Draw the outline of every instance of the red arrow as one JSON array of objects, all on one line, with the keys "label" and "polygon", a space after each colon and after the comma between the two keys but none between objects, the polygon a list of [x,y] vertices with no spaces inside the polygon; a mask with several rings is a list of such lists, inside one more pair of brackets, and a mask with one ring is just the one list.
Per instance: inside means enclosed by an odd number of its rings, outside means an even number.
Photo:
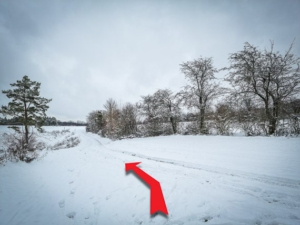
[{"label": "red arrow", "polygon": [[150,186],[150,213],[151,215],[159,211],[167,215],[168,215],[168,211],[165,202],[162,190],[159,182],[149,175],[139,168],[139,167],[136,166],[142,162],[136,162],[132,163],[125,163],[125,168],[126,172],[130,171],[131,170],[133,171]]}]

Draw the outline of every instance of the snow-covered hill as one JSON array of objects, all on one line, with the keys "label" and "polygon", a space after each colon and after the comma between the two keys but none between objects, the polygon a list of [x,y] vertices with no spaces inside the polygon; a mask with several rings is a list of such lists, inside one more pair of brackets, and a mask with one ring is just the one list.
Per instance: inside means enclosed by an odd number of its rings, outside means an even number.
[{"label": "snow-covered hill", "polygon": [[[78,136],[81,142],[77,147],[50,151],[39,159],[28,164],[21,162],[15,163],[9,162],[4,166],[0,166],[0,224],[44,224],[108,224],[258,224],[300,224],[300,138],[195,136],[170,136],[113,141],[85,132],[85,128],[72,127],[74,134]],[[125,174],[125,162],[143,162],[138,166],[159,181],[161,185],[170,216],[166,217],[159,214],[153,217],[150,216],[150,189],[131,173]],[[59,129],[46,126],[47,130]]]}]

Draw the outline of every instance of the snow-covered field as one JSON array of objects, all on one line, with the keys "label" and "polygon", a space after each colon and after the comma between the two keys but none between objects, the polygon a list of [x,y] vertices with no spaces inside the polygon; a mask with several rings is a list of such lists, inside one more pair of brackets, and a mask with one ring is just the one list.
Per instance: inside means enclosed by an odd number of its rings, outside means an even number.
[{"label": "snow-covered field", "polygon": [[[68,127],[81,141],[77,147],[58,150],[44,150],[41,158],[28,164],[21,162],[15,163],[9,162],[0,167],[0,225],[13,224],[105,224],[228,224],[273,224],[300,224],[300,138],[272,137],[233,137],[211,136],[171,136],[111,141],[90,133],[86,133],[84,127]],[[131,173],[125,174],[125,162],[140,162],[139,167],[160,182],[169,213],[168,218],[159,214],[153,217],[150,216],[150,189]],[[49,131],[64,128],[60,127],[44,127]],[[0,126],[0,133],[8,129]]]}]

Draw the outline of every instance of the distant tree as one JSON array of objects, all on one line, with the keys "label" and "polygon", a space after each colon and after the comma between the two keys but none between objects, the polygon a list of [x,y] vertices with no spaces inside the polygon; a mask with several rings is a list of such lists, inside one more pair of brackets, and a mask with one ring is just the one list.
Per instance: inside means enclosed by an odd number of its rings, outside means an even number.
[{"label": "distant tree", "polygon": [[164,118],[169,121],[172,127],[172,130],[175,135],[177,133],[177,129],[180,116],[180,108],[179,106],[180,102],[176,94],[175,96],[170,89],[165,89],[163,90],[159,89],[159,90],[155,92],[153,97],[155,98],[159,105],[159,113],[161,118]]},{"label": "distant tree", "polygon": [[70,121],[72,120],[68,121],[63,121],[57,120],[57,125],[60,126],[87,126],[87,123],[83,121]]},{"label": "distant tree", "polygon": [[109,136],[107,137],[115,138],[115,137],[119,131],[118,128],[118,124],[119,120],[120,112],[117,105],[116,101],[111,98],[109,99],[108,99],[104,105],[105,110],[106,110],[105,114],[106,126],[106,134]]},{"label": "distant tree", "polygon": [[[41,97],[39,91],[41,83],[35,81],[31,81],[28,76],[24,76],[21,80],[17,80],[17,82],[10,85],[15,88],[11,90],[5,90],[1,92],[7,96],[7,97],[13,100],[6,106],[2,106],[0,111],[3,115],[7,115],[15,118],[22,123],[25,128],[25,144],[28,145],[29,139],[29,126],[33,125],[39,130],[40,130],[44,120],[46,117],[46,112],[49,107],[47,104],[52,100]],[[19,128],[15,126],[12,127],[16,131],[20,132]]]},{"label": "distant tree", "polygon": [[56,118],[54,117],[46,117],[44,123],[44,125],[51,126],[57,126],[58,124],[58,122]]},{"label": "distant tree", "polygon": [[98,133],[100,131],[101,131],[101,135],[104,136],[104,133],[102,132],[105,126],[105,122],[103,114],[103,112],[99,110],[95,111],[93,111],[88,114],[87,119],[87,124],[86,128],[87,132]]},{"label": "distant tree", "polygon": [[119,136],[124,136],[135,135],[137,132],[137,124],[138,110],[135,104],[128,103],[121,109],[120,113],[119,124],[118,122],[120,133],[119,131]]},{"label": "distant tree", "polygon": [[240,94],[252,94],[252,97],[264,105],[265,115],[267,122],[267,134],[271,135],[275,133],[283,103],[293,97],[300,93],[300,72],[299,67],[300,63],[300,59],[291,53],[292,44],[285,54],[282,54],[273,50],[274,45],[271,41],[271,49],[262,51],[248,43],[245,43],[243,50],[232,54],[228,57],[230,62],[229,73],[227,79],[238,92]]},{"label": "distant tree", "polygon": [[291,100],[284,103],[282,107],[282,113],[281,134],[284,135],[292,134],[295,135],[300,135],[300,99],[294,98],[296,99],[291,99]]},{"label": "distant tree", "polygon": [[218,134],[223,135],[229,135],[231,134],[235,115],[234,110],[229,103],[224,101],[224,102],[217,103],[215,107],[216,107],[215,111],[213,115],[213,123],[216,130]]},{"label": "distant tree", "polygon": [[142,96],[142,100],[139,106],[140,112],[143,117],[144,117],[144,121],[146,129],[146,132],[148,136],[157,136],[162,134],[163,132],[163,125],[162,123],[163,119],[161,115],[162,115],[160,109],[160,104],[157,98],[156,99],[154,95],[149,95],[145,96]]},{"label": "distant tree", "polygon": [[250,95],[246,93],[247,94],[243,94],[231,93],[231,94],[228,99],[227,104],[228,104],[233,108],[234,112],[234,122],[235,120],[237,126],[243,130],[247,136],[252,136],[259,135],[265,132],[265,120],[263,114],[263,109],[259,103]]},{"label": "distant tree", "polygon": [[194,108],[198,110],[199,133],[207,133],[205,126],[205,119],[206,111],[210,102],[217,96],[220,95],[222,90],[216,82],[214,82],[215,78],[214,74],[218,71],[213,65],[213,61],[212,58],[203,58],[201,57],[196,60],[184,62],[185,63],[180,64],[181,68],[181,71],[190,82],[190,85],[185,86],[183,91],[181,91],[180,95],[183,102],[188,108]]}]

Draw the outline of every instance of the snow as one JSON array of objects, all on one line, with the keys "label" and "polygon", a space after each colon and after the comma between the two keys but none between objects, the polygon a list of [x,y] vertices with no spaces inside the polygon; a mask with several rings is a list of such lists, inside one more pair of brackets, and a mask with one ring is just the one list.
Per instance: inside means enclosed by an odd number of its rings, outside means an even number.
[{"label": "snow", "polygon": [[[28,164],[21,162],[15,163],[9,162],[0,167],[0,224],[141,224],[282,224],[300,224],[300,138],[269,137],[181,136],[182,135],[141,138],[113,141],[85,132],[85,127],[68,127],[81,141],[78,146],[67,149],[42,151],[43,157]],[[169,212],[169,216],[158,215],[150,217],[150,189],[132,173],[125,174],[125,162],[142,162],[139,167],[160,182]],[[59,127],[44,127],[48,131],[65,128]],[[1,125],[0,132],[6,132],[7,128]],[[43,138],[53,145],[53,140]]]}]

